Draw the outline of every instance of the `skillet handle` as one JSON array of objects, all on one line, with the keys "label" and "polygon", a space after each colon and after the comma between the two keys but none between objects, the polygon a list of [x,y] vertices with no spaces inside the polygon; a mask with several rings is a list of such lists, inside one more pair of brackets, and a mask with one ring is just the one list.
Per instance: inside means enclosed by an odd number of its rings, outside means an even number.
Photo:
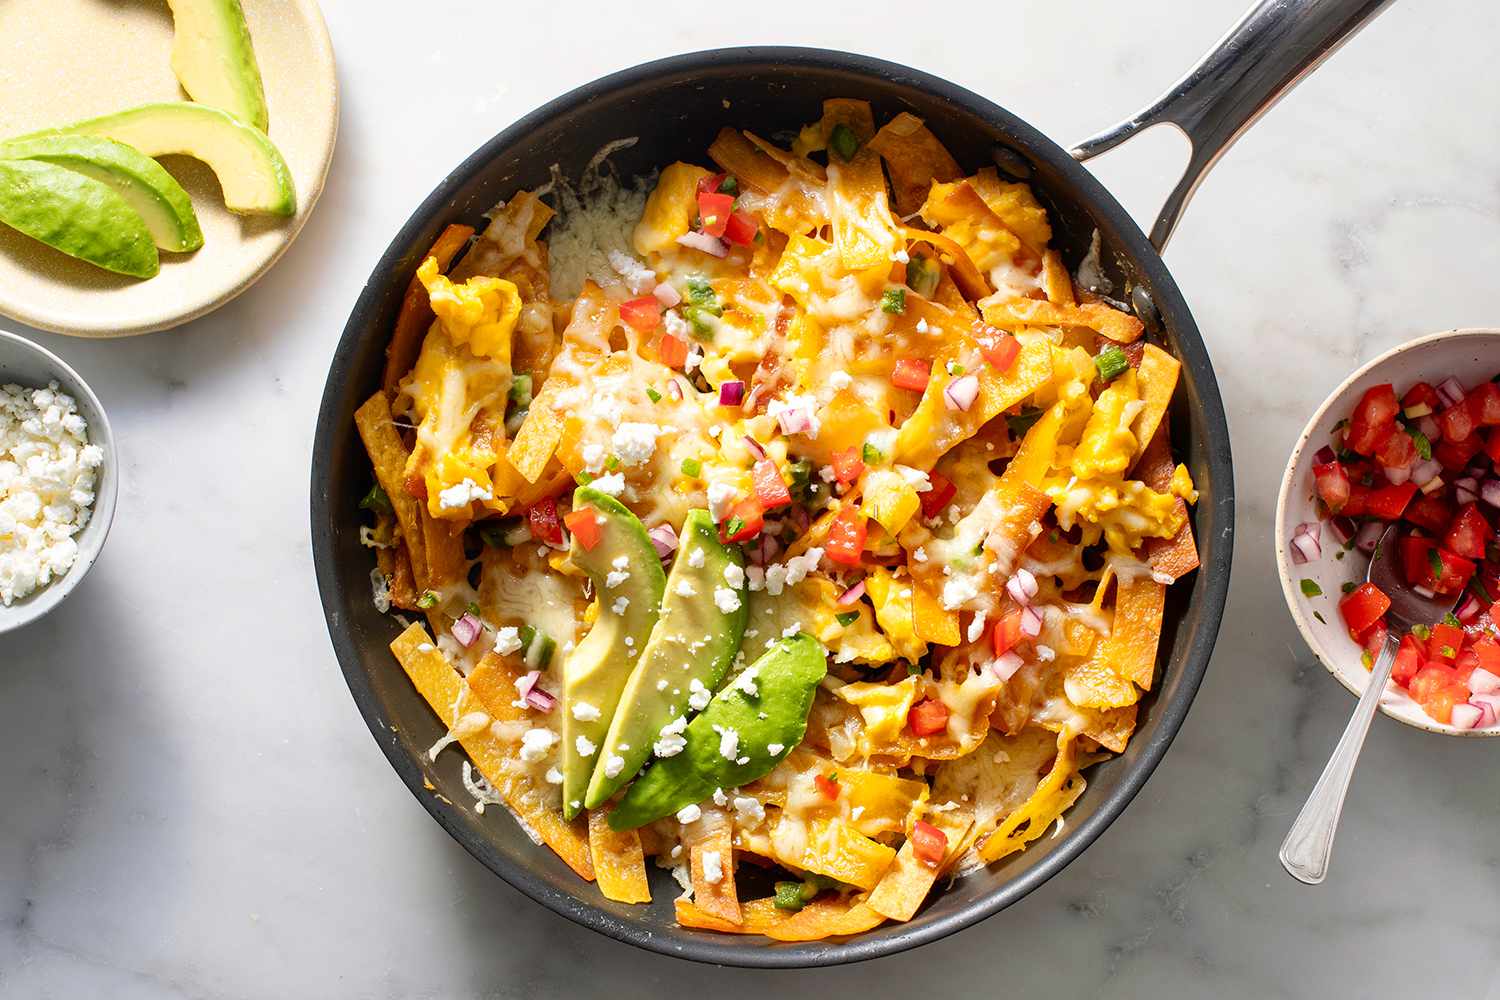
[{"label": "skillet handle", "polygon": [[1188,137],[1192,149],[1187,167],[1157,217],[1149,238],[1158,251],[1163,250],[1191,196],[1207,172],[1236,139],[1340,45],[1387,7],[1392,0],[1260,0],[1191,70],[1152,105],[1114,127],[1086,139],[1069,152],[1081,162],[1117,146],[1135,134],[1157,124],[1171,123]]}]

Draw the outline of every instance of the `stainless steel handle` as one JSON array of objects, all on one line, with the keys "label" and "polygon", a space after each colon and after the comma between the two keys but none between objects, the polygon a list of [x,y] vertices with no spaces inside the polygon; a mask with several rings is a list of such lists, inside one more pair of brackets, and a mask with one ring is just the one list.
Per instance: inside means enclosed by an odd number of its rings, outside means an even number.
[{"label": "stainless steel handle", "polygon": [[1159,213],[1149,236],[1159,252],[1164,248],[1190,198],[1209,169],[1245,130],[1343,43],[1390,4],[1393,0],[1261,0],[1180,80],[1149,107],[1125,121],[1078,144],[1070,153],[1081,162],[1112,148],[1151,126],[1170,122],[1188,137],[1192,151],[1186,170]]},{"label": "stainless steel handle", "polygon": [[1391,629],[1371,672],[1371,676],[1351,718],[1328,763],[1280,848],[1279,857],[1286,871],[1301,882],[1312,885],[1320,884],[1326,876],[1334,839],[1346,794],[1371,721],[1389,680],[1399,643],[1396,629]]}]

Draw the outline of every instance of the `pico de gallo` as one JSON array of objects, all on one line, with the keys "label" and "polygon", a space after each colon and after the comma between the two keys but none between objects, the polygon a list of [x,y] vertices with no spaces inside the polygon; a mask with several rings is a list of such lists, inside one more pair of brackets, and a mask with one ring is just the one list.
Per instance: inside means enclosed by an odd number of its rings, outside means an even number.
[{"label": "pico de gallo", "polygon": [[[1299,525],[1290,544],[1293,563],[1304,564],[1321,558],[1321,524],[1344,549],[1372,555],[1391,522],[1398,522],[1399,565],[1408,583],[1422,596],[1458,596],[1457,608],[1444,621],[1418,626],[1402,638],[1391,678],[1435,720],[1464,729],[1500,725],[1500,541],[1495,527],[1500,516],[1500,375],[1467,388],[1454,376],[1435,385],[1418,381],[1399,396],[1390,382],[1368,388],[1351,414],[1333,428],[1333,441],[1316,452],[1312,470],[1320,520]],[[1368,669],[1386,639],[1389,598],[1372,583],[1346,583],[1338,604],[1341,616]],[[1303,580],[1303,593],[1314,597],[1318,585]]]}]

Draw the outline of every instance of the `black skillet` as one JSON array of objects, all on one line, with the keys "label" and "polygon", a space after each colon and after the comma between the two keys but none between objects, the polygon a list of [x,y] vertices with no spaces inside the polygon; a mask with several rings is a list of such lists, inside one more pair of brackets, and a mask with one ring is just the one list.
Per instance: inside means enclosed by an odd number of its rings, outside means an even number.
[{"label": "black skillet", "polygon": [[[798,48],[737,48],[671,57],[608,76],[560,97],[500,133],[460,165],[420,206],[388,247],[353,309],[331,365],[316,432],[311,481],[312,536],[317,577],[332,641],[355,701],[390,763],[425,809],[478,860],[529,897],[594,930],[650,950],[704,962],[763,967],[806,967],[856,961],[893,953],[943,937],[1012,904],[1059,871],[1089,846],[1137,794],[1177,733],[1206,670],[1227,597],[1233,538],[1234,490],[1227,423],[1211,363],[1190,312],[1159,254],[1201,175],[1247,126],[1345,39],[1384,8],[1390,0],[1264,0],[1228,33],[1208,56],[1151,108],[1069,152],[1002,108],[941,78],[896,64],[843,52]],[[544,848],[535,846],[502,809],[477,816],[461,783],[457,753],[430,764],[423,753],[444,731],[387,650],[397,624],[374,610],[370,596],[371,553],[359,544],[357,504],[372,480],[352,412],[379,384],[384,349],[405,287],[424,250],[448,222],[481,223],[480,214],[517,190],[545,184],[552,164],[576,178],[596,151],[612,140],[634,136],[641,140],[611,158],[623,176],[642,174],[676,159],[704,162],[704,150],[724,123],[771,135],[818,117],[823,98],[867,98],[881,121],[903,110],[923,118],[967,170],[990,164],[1030,184],[1048,208],[1058,249],[1075,268],[1098,230],[1105,272],[1145,325],[1184,365],[1172,409],[1173,442],[1202,493],[1193,516],[1203,568],[1171,591],[1162,639],[1164,669],[1157,688],[1143,700],[1138,728],[1125,753],[1094,768],[1063,833],[936,893],[912,922],[884,925],[850,941],[792,944],[678,928],[672,916],[676,883],[653,868],[653,904],[635,907],[609,902]],[[1188,169],[1158,217],[1149,241],[1119,204],[1079,162],[1156,123],[1181,127],[1194,146]]]}]

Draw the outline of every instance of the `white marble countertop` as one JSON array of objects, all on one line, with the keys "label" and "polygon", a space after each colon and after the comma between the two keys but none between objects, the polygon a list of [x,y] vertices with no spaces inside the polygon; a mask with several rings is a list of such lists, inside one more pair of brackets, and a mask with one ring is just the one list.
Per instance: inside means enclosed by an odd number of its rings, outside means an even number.
[{"label": "white marble countertop", "polygon": [[[251,291],[213,316],[173,332],[111,343],[34,335],[81,370],[111,410],[124,470],[118,517],[101,561],[62,610],[3,642],[0,684],[0,995],[7,997],[575,997],[762,996],[793,985],[787,975],[709,969],[640,952],[571,925],[492,878],[432,822],[390,771],[358,715],[334,661],[314,589],[307,528],[310,439],[328,360],[354,297],[390,236],[448,168],[526,110],[597,75],[660,55],[723,44],[791,42],[859,50],[926,68],[988,95],[1062,141],[1076,140],[1153,99],[1240,15],[1244,0],[974,4],[970,14],[881,0],[856,24],[824,5],[771,0],[748,9],[662,1],[646,16],[609,20],[572,3],[528,6],[430,1],[414,7],[325,0],[343,85],[342,135],[324,201],[287,257]],[[1285,456],[1315,404],[1358,362],[1427,330],[1500,324],[1495,278],[1500,272],[1500,77],[1493,68],[1500,14],[1464,0],[1399,2],[1253,129],[1205,182],[1166,255],[1214,354],[1235,438],[1239,536],[1230,604],[1208,679],[1174,748],[1143,794],[1088,853],[1020,904],[963,933],[913,953],[794,980],[821,995],[1316,997],[1427,995],[1500,998],[1498,743],[1437,738],[1377,718],[1350,798],[1329,883],[1310,890],[1283,875],[1274,852],[1354,704],[1304,648],[1284,607],[1270,550],[1271,514]],[[1110,154],[1099,172],[1140,219],[1152,214],[1182,155],[1170,141]]]}]

